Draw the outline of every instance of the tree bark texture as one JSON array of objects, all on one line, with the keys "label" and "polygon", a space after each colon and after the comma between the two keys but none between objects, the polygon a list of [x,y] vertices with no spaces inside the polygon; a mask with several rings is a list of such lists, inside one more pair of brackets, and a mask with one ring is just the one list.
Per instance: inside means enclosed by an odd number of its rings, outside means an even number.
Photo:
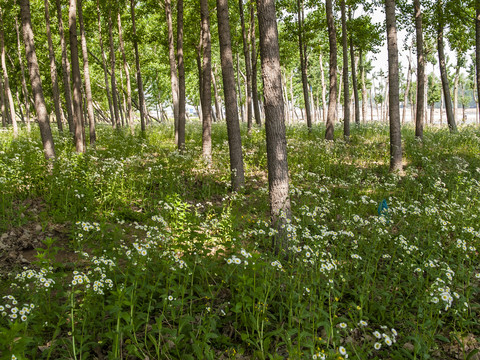
[{"label": "tree bark texture", "polygon": [[423,38],[422,15],[420,0],[414,0],[415,21],[416,33],[417,66],[417,95],[415,127],[415,136],[420,139],[423,139],[423,127],[425,115],[424,111],[425,107],[425,64],[423,44]]},{"label": "tree bark texture", "polygon": [[223,84],[225,99],[226,120],[227,126],[230,160],[231,182],[233,191],[237,191],[244,186],[245,182],[243,161],[242,146],[238,114],[233,63],[233,59],[228,12],[228,0],[217,0],[217,8],[218,30],[219,37]]},{"label": "tree bark texture", "polygon": [[79,154],[85,152],[85,135],[83,119],[82,98],[81,90],[82,86],[79,60],[76,22],[77,0],[70,0],[69,13],[69,29],[70,45],[71,59],[73,83],[73,101],[75,137],[75,142],[76,150]]},{"label": "tree bark texture", "polygon": [[333,11],[332,0],[326,0],[326,12],[328,32],[330,52],[329,65],[329,80],[330,78],[328,109],[326,127],[325,139],[329,140],[333,140],[334,136],[334,126],[336,118],[337,96],[337,48],[336,31]]},{"label": "tree bark texture", "polygon": [[211,112],[211,46],[210,25],[210,21],[208,4],[208,0],[200,0],[201,21],[202,41],[203,48],[202,51],[202,113],[203,116],[202,121],[202,155],[210,164],[212,157],[211,121],[212,123]]},{"label": "tree bark texture", "polygon": [[386,0],[385,3],[387,34],[388,64],[388,70],[389,106],[390,134],[390,171],[402,171],[402,157],[401,134],[400,114],[399,103],[399,89],[398,56],[397,37],[395,11],[395,0]]},{"label": "tree bark texture", "polygon": [[[343,61],[343,81],[344,103],[343,105],[344,109],[344,139],[348,140],[350,133],[350,105],[349,103],[350,99],[349,90],[348,67],[348,51],[347,42],[348,34],[347,36],[346,15],[346,11],[345,0],[341,0],[341,13],[342,35]],[[353,66],[354,61],[352,61],[352,73],[353,71]],[[353,46],[351,42],[351,50],[353,50]]]},{"label": "tree bark texture", "polygon": [[43,94],[41,79],[35,48],[33,31],[31,23],[30,6],[29,0],[20,0],[20,11],[22,24],[24,44],[25,44],[27,62],[32,90],[34,98],[34,103],[39,125],[44,150],[44,154],[47,160],[55,158],[55,151],[53,139],[48,119],[48,114]]},{"label": "tree bark texture", "polygon": [[411,78],[412,69],[411,62],[411,48],[410,46],[408,61],[407,75],[407,79],[404,96],[403,112],[402,117],[402,124],[406,123],[405,122],[407,108],[409,92],[410,88]]},{"label": "tree bark texture", "polygon": [[291,209],[289,195],[289,183],[284,108],[282,92],[280,59],[275,6],[274,0],[257,0],[257,11],[259,24],[260,44],[260,51],[262,66],[262,73],[264,89],[264,101],[267,153],[267,161],[269,188],[269,197],[272,225],[278,231],[273,240],[273,245],[276,252],[288,251],[288,240],[285,228],[285,223],[291,216]]}]

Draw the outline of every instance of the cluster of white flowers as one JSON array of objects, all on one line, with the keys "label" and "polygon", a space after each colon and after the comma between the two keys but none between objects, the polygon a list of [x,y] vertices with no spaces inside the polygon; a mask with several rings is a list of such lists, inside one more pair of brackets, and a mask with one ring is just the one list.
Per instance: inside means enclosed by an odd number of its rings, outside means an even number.
[{"label": "cluster of white flowers", "polygon": [[393,328],[390,329],[389,334],[387,334],[388,330],[388,326],[381,326],[379,327],[382,329],[382,333],[377,330],[373,332],[373,336],[377,339],[374,345],[374,349],[376,350],[380,350],[382,346],[382,344],[381,339],[388,346],[392,346],[392,344],[397,342],[397,338],[398,334],[396,330]]},{"label": "cluster of white flowers", "polygon": [[19,309],[18,301],[11,295],[7,295],[2,298],[4,303],[0,305],[0,313],[2,317],[7,317],[10,321],[15,322],[18,318],[23,322],[27,321],[28,316],[35,307],[33,303],[29,304],[25,304]]},{"label": "cluster of white flowers", "polygon": [[38,271],[24,267],[22,272],[15,276],[15,280],[22,282],[27,286],[29,282],[33,282],[36,286],[36,290],[41,289],[49,289],[56,282],[51,278],[47,276],[51,274],[53,269],[51,266],[48,270],[44,268]]}]

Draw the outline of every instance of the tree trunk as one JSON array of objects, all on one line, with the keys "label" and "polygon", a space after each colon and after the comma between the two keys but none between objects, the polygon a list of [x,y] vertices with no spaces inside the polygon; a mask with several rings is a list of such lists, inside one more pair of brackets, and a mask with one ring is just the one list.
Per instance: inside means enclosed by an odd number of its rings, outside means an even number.
[{"label": "tree trunk", "polygon": [[[216,68],[214,73],[213,69],[211,74],[212,78],[212,83],[214,91],[214,96],[215,112],[216,116],[218,119],[218,121],[223,121],[221,107],[221,102],[217,87],[215,72],[216,74]],[[215,67],[216,66],[212,67],[215,68]],[[218,8],[217,11],[218,13]],[[219,36],[220,38],[220,33]]]},{"label": "tree trunk", "polygon": [[444,50],[443,31],[444,27],[443,22],[443,13],[441,0],[437,0],[438,21],[437,36],[437,44],[439,60],[440,71],[442,83],[443,92],[445,101],[446,112],[448,125],[451,132],[456,132],[457,130],[455,119],[453,113],[451,97],[448,80],[446,68],[446,64]]},{"label": "tree trunk", "polygon": [[[344,111],[344,138],[348,140],[350,133],[350,98],[349,89],[348,66],[348,53],[347,36],[346,15],[346,11],[345,0],[341,0],[341,13],[342,35],[343,62],[343,83],[344,101],[343,105]],[[354,43],[350,42],[351,52],[353,55],[353,44]],[[354,62],[354,58],[352,58],[352,76],[353,74]]]},{"label": "tree trunk", "polygon": [[177,52],[178,74],[178,145],[178,149],[182,149],[185,147],[185,143],[186,109],[186,96],[185,73],[183,51],[183,32],[184,34],[183,25],[183,0],[177,0]]},{"label": "tree trunk", "polygon": [[111,77],[112,95],[112,99],[114,114],[114,121],[115,119],[114,126],[115,128],[120,129],[120,124],[119,109],[117,87],[115,73],[115,52],[113,39],[112,18],[112,11],[109,6],[108,24],[109,38],[110,53]]},{"label": "tree trunk", "polygon": [[251,62],[250,53],[247,38],[247,32],[245,26],[244,13],[243,4],[243,0],[238,0],[239,4],[239,11],[241,23],[242,37],[244,57],[245,61],[246,77],[246,90],[247,122],[247,127],[250,132],[252,124],[253,119],[252,108],[252,85]]},{"label": "tree trunk", "polygon": [[273,240],[273,246],[276,252],[284,251],[288,253],[288,240],[285,225],[287,221],[291,216],[291,211],[289,195],[289,184],[284,110],[282,91],[280,60],[277,25],[274,0],[257,0],[257,6],[260,40],[260,50],[262,65],[262,74],[264,86],[266,139],[267,145],[267,160],[269,187],[269,198],[272,227],[278,231]]},{"label": "tree trunk", "polygon": [[402,157],[401,134],[399,99],[399,85],[398,62],[397,33],[396,29],[395,6],[395,0],[385,0],[385,7],[387,30],[388,57],[389,95],[389,108],[390,130],[390,171],[393,172],[402,170]]},{"label": "tree trunk", "polygon": [[260,110],[258,97],[257,74],[257,62],[256,41],[255,22],[254,1],[250,1],[250,36],[251,52],[252,74],[252,99],[255,118],[257,124],[260,128],[262,123]]},{"label": "tree trunk", "polygon": [[202,56],[203,54],[202,63],[202,83],[203,87],[202,92],[202,113],[203,117],[202,122],[202,153],[207,162],[210,163],[212,158],[211,120],[211,47],[210,24],[208,4],[208,0],[200,0],[201,16],[202,41],[203,47]]},{"label": "tree trunk", "polygon": [[87,105],[87,112],[89,123],[89,138],[91,146],[95,146],[96,138],[95,125],[95,121],[92,95],[90,75],[88,58],[88,54],[86,38],[85,30],[83,21],[83,17],[82,0],[78,0],[78,16],[80,28],[81,37],[81,41],[83,61],[84,74],[85,86],[85,94]]},{"label": "tree trunk", "polygon": [[307,123],[307,127],[310,131],[312,127],[312,123],[310,106],[309,97],[309,91],[307,73],[307,68],[306,47],[304,43],[303,34],[304,10],[304,4],[303,0],[297,0],[297,11],[298,21],[297,19],[298,26],[299,48],[300,62],[301,68],[303,93]]},{"label": "tree trunk", "polygon": [[238,96],[238,106],[240,109],[241,121],[245,123],[245,116],[243,104],[242,91],[240,77],[240,68],[239,59],[239,55],[237,52],[236,57],[236,68],[237,76]]},{"label": "tree trunk", "polygon": [[106,57],[104,49],[102,35],[101,16],[100,9],[99,0],[97,0],[97,12],[98,32],[100,48],[102,56],[102,64],[104,75],[105,85],[110,114],[111,118],[111,122],[114,128],[115,126],[115,119],[112,101],[108,76],[107,63]]},{"label": "tree trunk", "polygon": [[327,112],[326,114],[327,109],[326,102],[326,88],[324,72],[323,63],[322,53],[320,51],[319,58],[320,72],[321,78],[320,76],[321,83],[321,87],[322,107],[322,121],[326,123],[327,117]]},{"label": "tree trunk", "polygon": [[423,44],[423,38],[422,15],[420,0],[414,0],[415,21],[416,33],[417,66],[417,91],[415,129],[415,136],[420,139],[423,139],[424,107],[425,109],[425,64]]},{"label": "tree trunk", "polygon": [[235,88],[235,80],[234,75],[233,60],[228,13],[228,0],[217,0],[217,10],[218,28],[223,85],[225,98],[225,104],[229,149],[230,159],[231,181],[233,191],[237,191],[245,185],[244,172],[241,137],[238,116],[237,102]]},{"label": "tree trunk", "polygon": [[336,71],[337,65],[337,48],[336,31],[332,4],[332,0],[326,0],[326,11],[330,52],[330,63],[329,76],[330,80],[328,113],[327,116],[325,139],[329,140],[333,140],[334,134],[335,115],[337,103],[337,75]]},{"label": "tree trunk", "polygon": [[141,73],[138,45],[136,30],[135,13],[135,0],[131,0],[130,8],[131,14],[132,26],[133,38],[133,42],[135,54],[136,69],[137,87],[138,94],[139,98],[139,106],[141,125],[141,130],[143,134],[146,129],[145,119],[146,107],[145,99],[144,95],[143,84]]},{"label": "tree trunk", "polygon": [[130,72],[128,64],[126,59],[125,48],[123,38],[123,34],[121,20],[121,16],[120,11],[117,15],[119,41],[120,49],[122,56],[124,72],[125,72],[127,92],[127,103],[126,114],[127,124],[130,126],[132,133],[134,129],[133,117],[132,100],[131,80],[130,77]]},{"label": "tree trunk", "polygon": [[13,129],[13,135],[15,139],[18,135],[18,128],[16,118],[14,103],[12,94],[9,83],[9,79],[7,70],[6,65],[6,53],[4,41],[3,18],[3,9],[0,8],[0,37],[1,65],[3,70],[4,86],[4,90],[7,96],[11,117],[11,121]]},{"label": "tree trunk", "polygon": [[45,10],[46,31],[48,44],[50,67],[50,72],[52,83],[52,90],[54,103],[55,115],[58,128],[61,133],[63,129],[61,111],[61,106],[60,101],[58,80],[57,75],[57,71],[55,61],[55,55],[53,47],[50,24],[49,4],[48,0],[44,0]]},{"label": "tree trunk", "polygon": [[361,48],[359,51],[359,68],[361,76],[362,97],[362,122],[364,123],[366,122],[367,112],[367,108],[366,110],[368,98],[367,100],[367,90],[365,80],[365,71],[363,59],[363,52]]},{"label": "tree trunk", "polygon": [[73,100],[74,118],[75,138],[76,152],[81,153],[85,152],[85,135],[83,119],[82,100],[81,87],[82,89],[81,78],[78,50],[78,46],[76,22],[76,14],[77,8],[76,0],[70,0],[69,13],[69,29],[70,45],[71,59],[73,83]]},{"label": "tree trunk", "polygon": [[[360,125],[360,106],[358,90],[358,85],[356,68],[355,55],[353,43],[353,38],[354,37],[350,36],[350,42],[349,40],[350,50],[350,56],[352,71],[352,84],[354,97],[355,109],[355,121],[356,125]],[[352,21],[351,8],[349,5],[349,20]],[[348,70],[346,73],[344,70],[344,77],[348,75]],[[361,64],[363,59],[360,59]],[[361,49],[360,51],[360,58],[361,56]],[[347,60],[348,62],[348,57]]]},{"label": "tree trunk", "polygon": [[24,97],[24,101],[26,120],[26,124],[27,132],[31,131],[30,108],[28,100],[29,96],[26,84],[25,73],[21,48],[20,34],[19,29],[17,17],[15,15],[15,26],[17,38],[17,49],[21,73],[22,89],[22,93]]},{"label": "tree trunk", "polygon": [[411,45],[409,48],[408,66],[407,73],[407,81],[404,96],[403,112],[402,117],[402,124],[404,124],[405,123],[406,113],[408,101],[409,89],[410,91],[411,75],[412,70],[411,63]]},{"label": "tree trunk", "polygon": [[[476,19],[475,20],[475,42],[476,46],[475,47],[476,69],[476,80],[477,100],[480,100],[480,0],[475,0]],[[477,101],[477,113],[480,112],[480,101]]]},{"label": "tree trunk", "polygon": [[3,86],[3,80],[1,76],[0,79],[0,95],[2,118],[2,127],[6,128],[7,126],[8,120],[6,108],[5,103],[5,94]]},{"label": "tree trunk", "polygon": [[55,158],[55,151],[53,139],[48,119],[48,115],[43,94],[42,85],[37,58],[35,50],[34,37],[31,21],[29,0],[20,0],[20,11],[22,23],[24,43],[26,50],[26,55],[34,101],[44,150],[44,154],[47,160]]},{"label": "tree trunk", "polygon": [[460,69],[461,67],[459,59],[459,55],[457,52],[457,62],[455,72],[454,82],[453,95],[453,117],[456,123],[457,119],[458,101],[458,89],[460,73]]},{"label": "tree trunk", "polygon": [[171,6],[171,0],[165,0],[165,7],[166,17],[168,36],[169,60],[170,66],[170,73],[172,93],[173,109],[174,120],[175,142],[178,147],[178,115],[179,111],[178,104],[178,81],[177,68],[175,58],[174,40],[172,15]]},{"label": "tree trunk", "polygon": [[67,47],[65,38],[65,34],[63,24],[61,6],[60,0],[56,0],[56,5],[58,25],[60,38],[60,42],[62,54],[62,71],[64,87],[64,95],[66,104],[67,112],[67,121],[69,126],[69,130],[72,135],[75,135],[75,129],[73,111],[73,105],[71,89],[70,69],[70,65],[68,60],[67,51]]}]

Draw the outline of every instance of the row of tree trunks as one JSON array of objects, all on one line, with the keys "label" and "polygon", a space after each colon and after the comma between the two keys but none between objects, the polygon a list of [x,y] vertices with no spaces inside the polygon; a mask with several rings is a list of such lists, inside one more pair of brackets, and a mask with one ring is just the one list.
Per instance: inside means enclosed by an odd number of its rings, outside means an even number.
[{"label": "row of tree trunks", "polygon": [[4,90],[7,96],[7,101],[9,106],[10,118],[11,123],[13,128],[13,136],[16,137],[18,136],[18,128],[16,118],[14,103],[12,93],[9,84],[9,79],[7,70],[6,65],[6,51],[4,42],[3,15],[3,10],[0,6],[0,44],[1,60],[1,64],[3,71],[3,79],[4,83],[3,84]]}]

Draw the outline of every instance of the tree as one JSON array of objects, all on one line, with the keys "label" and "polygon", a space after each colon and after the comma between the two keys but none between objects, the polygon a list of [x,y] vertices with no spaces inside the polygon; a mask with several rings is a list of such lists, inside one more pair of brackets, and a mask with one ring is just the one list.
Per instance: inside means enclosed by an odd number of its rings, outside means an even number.
[{"label": "tree", "polygon": [[54,103],[55,115],[59,131],[63,131],[62,117],[61,110],[60,98],[58,81],[57,72],[55,61],[55,56],[52,39],[50,25],[49,4],[48,0],[44,0],[45,10],[45,15],[46,29],[48,45],[50,65],[50,72],[52,84],[52,90]]},{"label": "tree", "polygon": [[267,150],[267,160],[269,191],[270,214],[273,228],[277,230],[273,243],[274,248],[277,253],[288,248],[288,243],[285,225],[291,214],[291,209],[289,195],[289,185],[284,107],[282,91],[279,44],[274,0],[257,0],[257,13],[259,24],[260,48],[264,94],[264,101]]},{"label": "tree", "polygon": [[177,0],[177,51],[178,73],[178,145],[178,149],[183,149],[185,146],[185,138],[186,116],[186,96],[185,75],[185,71],[183,51],[183,39],[184,35],[183,14],[183,0]]},{"label": "tree", "polygon": [[211,47],[210,24],[210,21],[208,5],[208,0],[200,0],[202,48],[202,66],[201,70],[202,76],[202,89],[201,94],[202,116],[202,153],[207,162],[211,163],[212,155],[211,124],[212,120],[211,115]]},{"label": "tree", "polygon": [[254,8],[254,1],[250,1],[250,34],[251,52],[252,74],[252,100],[256,123],[260,128],[261,124],[261,119],[259,103],[258,98],[257,73],[257,61],[256,42],[256,38]]},{"label": "tree", "polygon": [[456,132],[457,130],[456,124],[453,112],[450,90],[446,67],[446,63],[444,49],[444,24],[445,20],[444,16],[442,0],[437,0],[436,6],[437,16],[437,43],[440,72],[441,78],[446,110],[447,118],[448,125],[451,132]]},{"label": "tree", "polygon": [[304,100],[307,122],[307,126],[309,130],[311,130],[312,124],[312,118],[310,108],[307,72],[307,65],[306,46],[304,43],[303,29],[304,17],[304,4],[303,0],[297,0],[297,11],[298,35],[299,39],[298,43],[299,47],[300,60],[302,79],[302,85]]},{"label": "tree", "polygon": [[420,0],[414,0],[415,23],[416,33],[417,66],[417,89],[416,108],[415,131],[415,136],[420,139],[423,139],[423,131],[425,100],[425,64],[423,44],[422,14]]},{"label": "tree", "polygon": [[388,64],[389,96],[389,110],[390,132],[390,171],[402,171],[402,157],[401,134],[399,99],[399,83],[398,60],[397,36],[395,10],[395,0],[385,0],[385,6],[387,33]]},{"label": "tree", "polygon": [[238,116],[237,100],[236,97],[232,50],[230,34],[230,29],[228,13],[228,0],[217,0],[217,10],[218,28],[223,84],[225,99],[226,117],[228,136],[230,159],[231,181],[233,190],[237,191],[245,185],[241,137]]},{"label": "tree", "polygon": [[9,78],[6,65],[6,53],[4,41],[3,10],[0,6],[0,44],[1,60],[1,64],[3,71],[3,79],[4,83],[3,84],[4,90],[7,96],[7,100],[8,102],[11,120],[12,125],[13,129],[13,136],[16,137],[18,136],[18,128],[17,124],[14,104],[12,95],[9,83]]},{"label": "tree", "polygon": [[85,152],[85,135],[83,117],[81,88],[82,88],[79,62],[78,47],[76,20],[76,10],[77,12],[76,0],[70,0],[69,13],[69,27],[70,47],[72,71],[73,83],[73,106],[74,126],[75,130],[74,134],[75,140],[76,150],[79,154]]},{"label": "tree", "polygon": [[85,94],[87,105],[87,112],[89,123],[89,140],[91,146],[95,146],[96,139],[95,124],[94,112],[91,85],[89,65],[88,56],[87,44],[84,24],[83,17],[82,0],[78,0],[77,6],[78,8],[78,17],[79,21],[81,38],[81,42],[83,61],[84,74],[85,88]]},{"label": "tree", "polygon": [[[243,4],[243,0],[239,0],[239,11],[241,23],[242,38],[246,75],[246,96],[247,118],[247,127],[249,131],[251,129],[253,116],[252,111],[252,80],[251,61],[249,48],[247,40],[247,34],[245,24]],[[220,29],[219,34],[220,36]]]},{"label": "tree", "polygon": [[[480,99],[480,0],[475,0],[475,9],[476,13],[475,24],[475,44],[476,44],[475,48],[476,70],[477,68],[476,75],[476,83],[477,93],[478,91],[477,99]],[[480,100],[478,103],[479,110],[480,112]]]},{"label": "tree", "polygon": [[107,65],[106,55],[104,50],[102,34],[101,18],[100,5],[99,0],[97,0],[97,14],[98,32],[99,42],[102,60],[102,65],[104,76],[105,86],[107,98],[110,114],[110,120],[115,127],[115,118],[111,95],[110,94],[110,89]]},{"label": "tree", "polygon": [[[344,103],[343,105],[344,109],[344,139],[348,140],[350,133],[350,97],[349,93],[348,64],[348,56],[347,37],[346,12],[345,0],[341,0],[341,11],[342,33],[343,64],[343,81]],[[354,63],[354,59],[352,57],[352,67]]]},{"label": "tree", "polygon": [[120,130],[120,125],[119,108],[118,101],[117,86],[115,72],[115,52],[113,39],[112,18],[112,11],[111,6],[109,6],[108,23],[109,40],[110,52],[111,77],[112,99],[114,114],[114,127]]},{"label": "tree", "polygon": [[[26,84],[25,73],[21,48],[20,33],[18,23],[17,16],[15,16],[15,26],[17,38],[17,50],[20,67],[21,73],[22,91],[24,98],[24,103],[26,115],[26,124],[27,132],[31,131],[30,109],[29,100],[28,102],[29,96]],[[16,0],[15,3],[16,6]]]},{"label": "tree", "polygon": [[330,79],[329,94],[328,109],[326,127],[325,139],[329,140],[333,140],[334,136],[334,125],[336,116],[337,96],[337,48],[336,31],[333,12],[332,0],[326,0],[326,13],[330,51],[329,64],[329,81]]},{"label": "tree", "polygon": [[132,99],[132,95],[130,75],[129,67],[127,61],[125,52],[125,48],[123,38],[123,33],[121,19],[121,15],[118,11],[117,18],[118,28],[119,44],[123,62],[123,66],[125,74],[126,79],[127,93],[127,99],[126,104],[127,102],[126,116],[128,125],[129,125],[133,131],[133,120]]},{"label": "tree", "polygon": [[70,67],[67,54],[67,49],[63,24],[61,5],[60,0],[56,0],[56,5],[58,24],[60,38],[60,42],[62,55],[62,70],[64,89],[64,93],[67,111],[67,119],[70,133],[74,134],[75,130],[74,127],[73,106],[71,90],[70,71]]},{"label": "tree", "polygon": [[26,51],[26,55],[34,101],[35,108],[37,115],[45,156],[47,160],[55,158],[55,150],[54,143],[48,119],[48,114],[44,99],[41,78],[35,49],[34,36],[31,22],[30,7],[29,0],[20,0],[20,12],[21,16],[24,42]]},{"label": "tree", "polygon": [[140,61],[140,57],[138,47],[138,41],[136,32],[135,13],[135,0],[131,0],[130,8],[131,12],[132,27],[133,37],[133,42],[135,54],[136,72],[137,83],[137,87],[139,99],[139,107],[141,122],[141,130],[143,134],[146,129],[145,118],[145,114],[144,112],[146,108],[145,104],[145,100],[143,87],[143,83],[141,74]]},{"label": "tree", "polygon": [[171,6],[171,0],[165,0],[165,6],[166,18],[168,33],[168,40],[169,56],[170,68],[171,86],[173,105],[174,123],[175,139],[175,143],[178,144],[178,81],[177,68],[175,60],[174,37],[173,30],[173,26]]}]

